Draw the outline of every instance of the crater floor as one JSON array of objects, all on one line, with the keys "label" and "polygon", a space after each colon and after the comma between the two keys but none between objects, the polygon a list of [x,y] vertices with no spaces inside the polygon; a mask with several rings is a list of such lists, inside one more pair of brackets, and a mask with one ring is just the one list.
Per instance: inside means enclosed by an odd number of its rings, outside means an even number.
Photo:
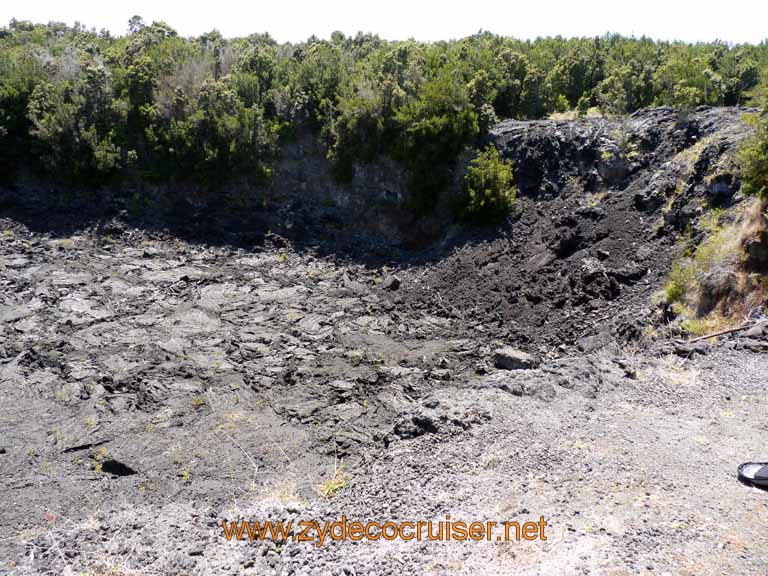
[{"label": "crater floor", "polygon": [[[765,387],[768,376],[766,357],[730,339],[689,356],[641,349],[605,349],[579,355],[541,348],[541,363],[529,370],[502,371],[493,366],[493,350],[503,344],[494,329],[435,297],[429,308],[410,305],[407,295],[431,277],[433,263],[402,271],[369,268],[273,243],[254,251],[191,244],[117,224],[61,238],[32,231],[14,220],[0,220],[0,487],[4,495],[0,518],[0,574],[401,574],[759,574],[768,572],[767,494],[738,484],[734,470],[744,460],[768,460]],[[343,515],[350,519],[385,521],[455,520],[478,521],[547,520],[547,542],[327,542],[322,548],[305,542],[227,542],[220,529],[221,520],[337,520]],[[329,478],[340,481],[330,495],[321,494]],[[392,292],[394,272],[404,283]]]}]

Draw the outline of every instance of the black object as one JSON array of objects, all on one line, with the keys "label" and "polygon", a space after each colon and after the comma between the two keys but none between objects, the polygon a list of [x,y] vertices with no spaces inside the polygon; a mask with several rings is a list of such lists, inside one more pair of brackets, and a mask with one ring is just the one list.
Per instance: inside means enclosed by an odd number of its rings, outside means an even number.
[{"label": "black object", "polygon": [[738,469],[738,477],[739,481],[747,485],[765,489],[768,490],[768,463],[757,463],[752,462],[741,464]]},{"label": "black object", "polygon": [[103,472],[108,473],[114,476],[127,476],[136,474],[135,470],[123,463],[112,459],[105,460],[101,463]]}]

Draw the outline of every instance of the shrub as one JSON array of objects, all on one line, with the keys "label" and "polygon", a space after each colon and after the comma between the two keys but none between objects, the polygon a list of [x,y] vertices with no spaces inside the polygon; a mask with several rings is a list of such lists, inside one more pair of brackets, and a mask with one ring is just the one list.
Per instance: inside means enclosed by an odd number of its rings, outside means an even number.
[{"label": "shrub", "polygon": [[559,94],[555,100],[554,107],[555,111],[561,113],[566,112],[571,108],[567,99],[564,94]]},{"label": "shrub", "polygon": [[690,259],[678,259],[673,264],[667,280],[663,287],[664,299],[668,304],[680,303],[684,302],[686,295],[691,288],[694,281],[693,267]]},{"label": "shrub", "polygon": [[717,221],[721,212],[715,211],[708,216],[703,216],[698,226],[708,234],[693,252],[684,254],[675,261],[663,287],[664,299],[681,318],[681,327],[692,334],[709,333],[732,324],[737,324],[749,310],[762,306],[765,299],[765,281],[763,275],[751,273],[744,250],[745,242],[766,228],[761,211],[761,201],[755,200],[744,207],[736,220],[722,225]]},{"label": "shrub", "polygon": [[72,83],[41,83],[36,86],[29,99],[27,116],[31,125],[30,136],[41,168],[52,173],[87,180],[96,180],[106,177],[119,166],[120,150],[113,140],[113,134],[108,125],[117,116],[106,106],[99,104],[101,94],[90,94],[86,83],[81,81]]},{"label": "shrub", "polygon": [[[137,176],[162,180],[203,176],[212,184],[223,184],[229,175],[267,174],[274,165],[279,141],[310,129],[323,141],[340,177],[349,179],[355,164],[387,156],[400,162],[409,173],[413,198],[426,210],[450,181],[457,158],[500,118],[540,118],[577,107],[579,116],[587,115],[591,104],[618,115],[652,104],[672,104],[687,109],[699,104],[730,105],[741,103],[746,93],[761,107],[768,99],[768,44],[731,46],[720,43],[673,44],[611,35],[594,38],[544,38],[526,42],[484,32],[464,39],[433,43],[387,42],[375,36],[334,34],[330,42],[313,37],[304,42],[279,44],[264,34],[226,40],[216,31],[185,39],[163,22],[148,23],[134,16],[128,37],[116,37],[58,23],[41,25],[15,20],[0,29],[0,179],[10,179],[17,167],[26,165],[77,180],[105,181]],[[757,194],[765,186],[765,138],[744,151],[746,172]]]},{"label": "shrub", "polygon": [[756,133],[745,141],[738,153],[737,158],[742,174],[743,188],[746,193],[757,195],[764,201],[768,201],[768,113],[761,116],[753,115],[746,116],[746,120],[755,127]]},{"label": "shrub", "polygon": [[516,199],[517,190],[513,183],[513,165],[511,161],[503,159],[496,148],[489,145],[474,158],[468,167],[465,177],[467,196],[467,203],[465,209],[467,216],[475,220],[492,221],[501,219],[508,214]]},{"label": "shrub", "polygon": [[589,95],[585,94],[579,98],[577,105],[577,111],[579,117],[586,117],[588,114],[590,106],[590,99]]},{"label": "shrub", "polygon": [[704,313],[710,312],[711,308],[708,304],[715,292],[727,293],[728,291],[723,284],[728,282],[731,271],[736,270],[743,258],[740,243],[740,234],[735,225],[721,227],[711,222],[705,222],[704,226],[708,229],[709,234],[696,249],[693,255],[685,255],[674,262],[664,289],[665,300],[669,303],[678,303]]}]

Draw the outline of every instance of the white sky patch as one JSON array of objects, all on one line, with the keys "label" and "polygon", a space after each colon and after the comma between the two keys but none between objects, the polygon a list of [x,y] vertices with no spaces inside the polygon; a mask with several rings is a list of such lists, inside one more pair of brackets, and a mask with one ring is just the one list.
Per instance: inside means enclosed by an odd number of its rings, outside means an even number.
[{"label": "white sky patch", "polygon": [[526,39],[541,36],[594,36],[610,32],[668,40],[748,42],[757,43],[768,39],[768,0],[738,0],[729,2],[705,0],[645,0],[641,2],[628,2],[621,0],[503,0],[379,0],[375,2],[355,0],[269,0],[196,2],[188,0],[132,0],[128,2],[112,2],[108,0],[1,0],[0,5],[0,22],[5,24],[13,17],[40,23],[60,21],[71,25],[76,21],[97,29],[107,28],[114,34],[125,34],[129,17],[138,14],[148,23],[162,19],[186,37],[217,29],[226,37],[242,36],[257,32],[267,32],[278,41],[301,41],[312,35],[327,39],[335,29],[352,36],[359,31],[377,33],[384,38],[394,40],[412,38],[428,41],[451,39],[471,35],[482,29],[498,34]]}]

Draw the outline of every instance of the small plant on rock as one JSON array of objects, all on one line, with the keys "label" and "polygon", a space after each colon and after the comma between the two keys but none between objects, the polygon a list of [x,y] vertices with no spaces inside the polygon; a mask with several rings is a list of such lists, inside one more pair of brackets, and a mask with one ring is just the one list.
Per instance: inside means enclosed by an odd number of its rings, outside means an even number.
[{"label": "small plant on rock", "polygon": [[194,408],[198,408],[202,407],[205,403],[205,399],[201,396],[196,396],[192,398],[192,404]]},{"label": "small plant on rock", "polygon": [[342,466],[342,468],[335,469],[334,476],[324,481],[319,487],[319,491],[324,497],[329,498],[335,495],[336,493],[347,485],[347,476]]}]

